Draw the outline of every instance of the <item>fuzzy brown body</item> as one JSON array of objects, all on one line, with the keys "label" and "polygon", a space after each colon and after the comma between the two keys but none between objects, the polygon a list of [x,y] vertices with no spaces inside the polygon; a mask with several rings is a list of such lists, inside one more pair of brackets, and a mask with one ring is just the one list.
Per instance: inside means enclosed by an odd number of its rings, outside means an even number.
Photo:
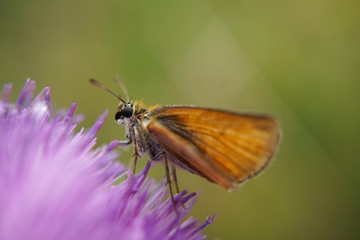
[{"label": "fuzzy brown body", "polygon": [[[134,112],[133,117],[127,120],[127,119],[122,123],[119,124],[125,124],[126,136],[129,140],[122,142],[126,144],[133,143],[135,146],[135,154],[141,157],[145,154],[147,154],[150,160],[157,162],[162,162],[165,154],[167,158],[172,164],[187,170],[195,174],[201,175],[204,177],[201,173],[197,171],[189,164],[184,161],[179,161],[176,157],[176,153],[172,153],[171,151],[167,150],[165,146],[161,144],[153,137],[151,135],[147,128],[147,124],[152,120],[155,120],[151,115],[153,109],[157,108],[157,106],[153,106],[150,108],[144,107],[140,102],[130,103],[134,108]],[[120,104],[118,109],[122,109],[122,104]]]}]

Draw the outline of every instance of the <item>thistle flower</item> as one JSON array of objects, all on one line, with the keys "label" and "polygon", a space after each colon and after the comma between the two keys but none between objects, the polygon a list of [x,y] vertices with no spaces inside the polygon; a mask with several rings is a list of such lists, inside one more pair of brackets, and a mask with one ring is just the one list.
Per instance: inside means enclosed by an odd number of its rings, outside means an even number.
[{"label": "thistle flower", "polygon": [[[74,130],[79,119],[73,116],[76,104],[72,105],[67,113],[50,114],[50,88],[44,88],[32,102],[32,96],[35,86],[35,82],[27,80],[15,104],[8,103],[12,85],[5,85],[0,95],[0,239],[37,239],[157,239],[203,239],[202,229],[212,222],[213,218],[209,218],[201,225],[193,218],[183,219],[195,201],[195,193],[181,192],[174,197],[178,212],[174,211],[170,198],[166,198],[166,189],[165,182],[157,183],[146,176],[150,166],[150,162],[139,174],[134,175],[122,165],[115,161],[117,154],[113,149],[118,145],[116,140],[106,146],[93,150],[96,133],[103,123],[106,113],[102,114],[89,131],[82,129],[74,135]],[[114,181],[125,178],[119,185],[113,185]]]}]

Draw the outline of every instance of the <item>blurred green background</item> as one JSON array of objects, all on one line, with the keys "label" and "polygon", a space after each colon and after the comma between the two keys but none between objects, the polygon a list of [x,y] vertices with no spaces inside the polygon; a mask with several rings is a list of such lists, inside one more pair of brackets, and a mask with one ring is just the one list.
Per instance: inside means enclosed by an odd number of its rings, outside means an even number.
[{"label": "blurred green background", "polygon": [[[123,0],[87,1],[19,1],[0,0],[0,83],[14,82],[13,101],[27,77],[37,81],[37,92],[46,85],[52,88],[52,102],[55,108],[68,108],[73,101],[78,103],[77,112],[85,115],[84,126],[89,127],[106,108],[110,112],[98,138],[98,145],[107,143],[114,139],[124,139],[124,131],[113,122],[117,101],[110,95],[90,85],[87,80],[91,77],[97,79],[116,92],[120,91],[112,78],[118,72],[126,84],[132,99],[144,99],[146,104],[188,104],[244,111],[269,113],[277,116],[282,124],[283,137],[279,151],[271,165],[261,176],[250,181],[232,193],[184,171],[178,171],[180,188],[199,192],[200,196],[191,214],[203,222],[208,214],[218,213],[215,222],[204,231],[210,239],[360,239],[360,139],[360,91],[360,1],[352,1],[249,1],[139,1]],[[151,170],[151,176],[161,178],[164,170],[160,165]],[[122,154],[121,161],[128,162],[129,154]]]}]

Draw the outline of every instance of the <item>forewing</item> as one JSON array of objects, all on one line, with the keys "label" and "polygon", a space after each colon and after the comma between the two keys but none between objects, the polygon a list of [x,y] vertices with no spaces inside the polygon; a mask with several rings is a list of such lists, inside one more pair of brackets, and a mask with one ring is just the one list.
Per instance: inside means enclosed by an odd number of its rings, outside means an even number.
[{"label": "forewing", "polygon": [[272,117],[266,116],[239,113],[227,111],[202,108],[177,106],[166,106],[156,108],[149,113],[147,128],[152,136],[180,161],[203,176],[229,190],[238,183],[242,182],[260,172],[268,163],[275,151],[279,138],[279,128],[276,120]]}]

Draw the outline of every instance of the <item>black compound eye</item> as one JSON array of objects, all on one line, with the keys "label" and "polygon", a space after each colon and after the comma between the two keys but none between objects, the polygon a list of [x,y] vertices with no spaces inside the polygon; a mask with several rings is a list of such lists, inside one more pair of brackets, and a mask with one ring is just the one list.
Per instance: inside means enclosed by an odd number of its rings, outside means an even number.
[{"label": "black compound eye", "polygon": [[132,116],[133,112],[133,107],[129,105],[125,105],[125,107],[121,110],[121,114],[122,113],[124,117],[129,118]]},{"label": "black compound eye", "polygon": [[124,116],[122,112],[123,111],[118,111],[115,115],[115,119],[116,121],[121,120],[125,117]]}]

